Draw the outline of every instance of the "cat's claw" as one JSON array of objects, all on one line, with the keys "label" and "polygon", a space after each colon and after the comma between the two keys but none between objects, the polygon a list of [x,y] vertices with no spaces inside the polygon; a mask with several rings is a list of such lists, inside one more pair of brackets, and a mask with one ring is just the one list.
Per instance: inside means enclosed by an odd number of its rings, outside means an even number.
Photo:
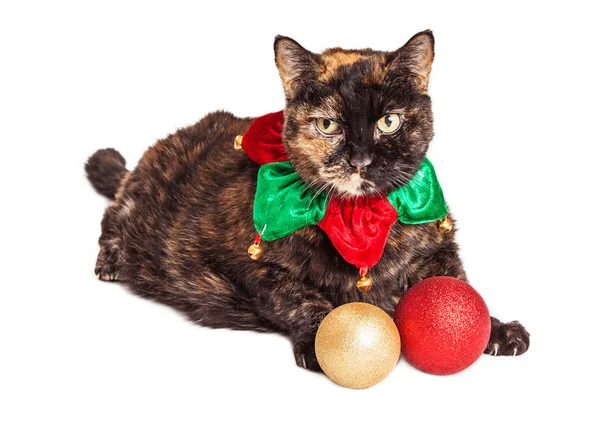
[{"label": "cat's claw", "polygon": [[322,371],[316,357],[314,346],[314,340],[309,341],[296,341],[294,344],[294,353],[297,366],[313,371]]},{"label": "cat's claw", "polygon": [[485,353],[495,356],[515,356],[523,354],[528,350],[530,342],[530,336],[526,329],[518,322],[514,321],[507,323],[503,323],[492,317],[492,325],[489,343],[486,348]]},{"label": "cat's claw", "polygon": [[119,258],[119,250],[117,245],[110,240],[100,243],[100,250],[98,254],[95,267],[94,272],[100,280],[113,282],[119,280],[119,278],[117,266]]},{"label": "cat's claw", "polygon": [[[498,343],[494,343],[493,346],[493,355],[495,355],[496,356],[498,352],[499,345]],[[492,353],[491,351],[490,354]]]},{"label": "cat's claw", "polygon": [[100,280],[105,281],[116,281],[119,279],[116,267],[116,262],[118,258],[118,252],[114,249],[109,250],[111,251],[106,250],[106,246],[101,246],[100,252],[98,256],[94,272]]},{"label": "cat's claw", "polygon": [[107,266],[98,266],[100,267],[96,267],[95,272],[99,280],[112,282],[118,280],[118,274],[111,268],[107,268]]}]

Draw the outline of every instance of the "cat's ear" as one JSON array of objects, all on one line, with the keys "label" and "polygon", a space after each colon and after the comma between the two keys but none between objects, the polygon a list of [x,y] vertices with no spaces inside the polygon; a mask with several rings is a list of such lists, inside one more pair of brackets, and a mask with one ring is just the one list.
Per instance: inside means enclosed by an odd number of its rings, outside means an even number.
[{"label": "cat's ear", "polygon": [[282,36],[276,36],[274,44],[275,60],[287,99],[292,99],[298,86],[303,79],[309,79],[315,77],[319,70],[316,55],[305,49],[293,39]]},{"label": "cat's ear", "polygon": [[433,34],[430,29],[416,34],[402,47],[391,54],[390,63],[390,69],[400,71],[405,74],[408,73],[421,93],[427,93],[429,82],[429,77],[434,57],[434,39]]}]

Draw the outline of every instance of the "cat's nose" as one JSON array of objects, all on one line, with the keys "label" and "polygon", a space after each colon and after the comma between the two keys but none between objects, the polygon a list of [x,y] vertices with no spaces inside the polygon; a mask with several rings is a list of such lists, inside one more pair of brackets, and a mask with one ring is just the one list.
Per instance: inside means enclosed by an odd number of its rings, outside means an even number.
[{"label": "cat's nose", "polygon": [[371,164],[372,162],[372,156],[366,153],[362,153],[360,154],[355,154],[351,155],[348,159],[348,161],[350,165],[356,168],[363,168]]}]

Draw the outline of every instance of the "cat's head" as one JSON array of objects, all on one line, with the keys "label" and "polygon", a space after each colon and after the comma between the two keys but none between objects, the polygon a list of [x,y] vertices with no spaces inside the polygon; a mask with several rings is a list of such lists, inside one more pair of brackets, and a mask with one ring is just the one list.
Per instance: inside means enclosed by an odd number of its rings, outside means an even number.
[{"label": "cat's head", "polygon": [[329,49],[320,54],[311,53],[290,38],[279,36],[275,39],[275,58],[286,96],[285,121],[283,139],[291,161],[301,178],[312,187],[342,196],[354,196],[387,193],[409,181],[422,162],[433,135],[431,104],[427,91],[429,76],[434,55],[434,39],[430,30],[415,35],[401,48],[393,52],[376,51],[368,49],[359,50]]}]

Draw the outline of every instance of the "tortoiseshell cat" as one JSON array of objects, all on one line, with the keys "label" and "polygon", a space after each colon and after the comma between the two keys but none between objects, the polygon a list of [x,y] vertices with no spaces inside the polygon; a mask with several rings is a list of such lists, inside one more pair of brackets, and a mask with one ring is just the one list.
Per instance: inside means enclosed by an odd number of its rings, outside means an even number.
[{"label": "tortoiseshell cat", "polygon": [[[367,301],[392,314],[399,299],[408,288],[425,277],[443,275],[466,279],[452,231],[443,235],[434,222],[416,225],[394,222],[381,261],[370,270],[375,286],[365,294],[356,288],[357,270],[340,256],[325,233],[316,226],[309,226],[278,240],[262,243],[267,251],[258,262],[248,258],[247,247],[254,239],[253,206],[258,166],[233,147],[234,136],[244,134],[253,118],[238,118],[227,112],[216,112],[162,140],[149,149],[133,171],[127,172],[124,158],[114,149],[99,150],[89,160],[85,168],[92,185],[102,194],[114,200],[104,214],[96,272],[101,280],[123,280],[135,293],[169,305],[186,314],[193,322],[210,327],[279,332],[291,337],[297,365],[314,370],[320,369],[314,353],[314,338],[321,319],[336,306],[353,301]],[[319,54],[310,53],[289,37],[275,38],[275,58],[286,97],[283,140],[291,162],[303,181],[316,189],[347,197],[388,192],[408,182],[421,164],[433,135],[431,101],[426,92],[434,53],[433,33],[427,31],[417,34],[395,52],[331,49]],[[492,333],[486,352],[495,355],[520,355],[529,348],[529,334],[519,322],[502,323],[492,317]]]}]

